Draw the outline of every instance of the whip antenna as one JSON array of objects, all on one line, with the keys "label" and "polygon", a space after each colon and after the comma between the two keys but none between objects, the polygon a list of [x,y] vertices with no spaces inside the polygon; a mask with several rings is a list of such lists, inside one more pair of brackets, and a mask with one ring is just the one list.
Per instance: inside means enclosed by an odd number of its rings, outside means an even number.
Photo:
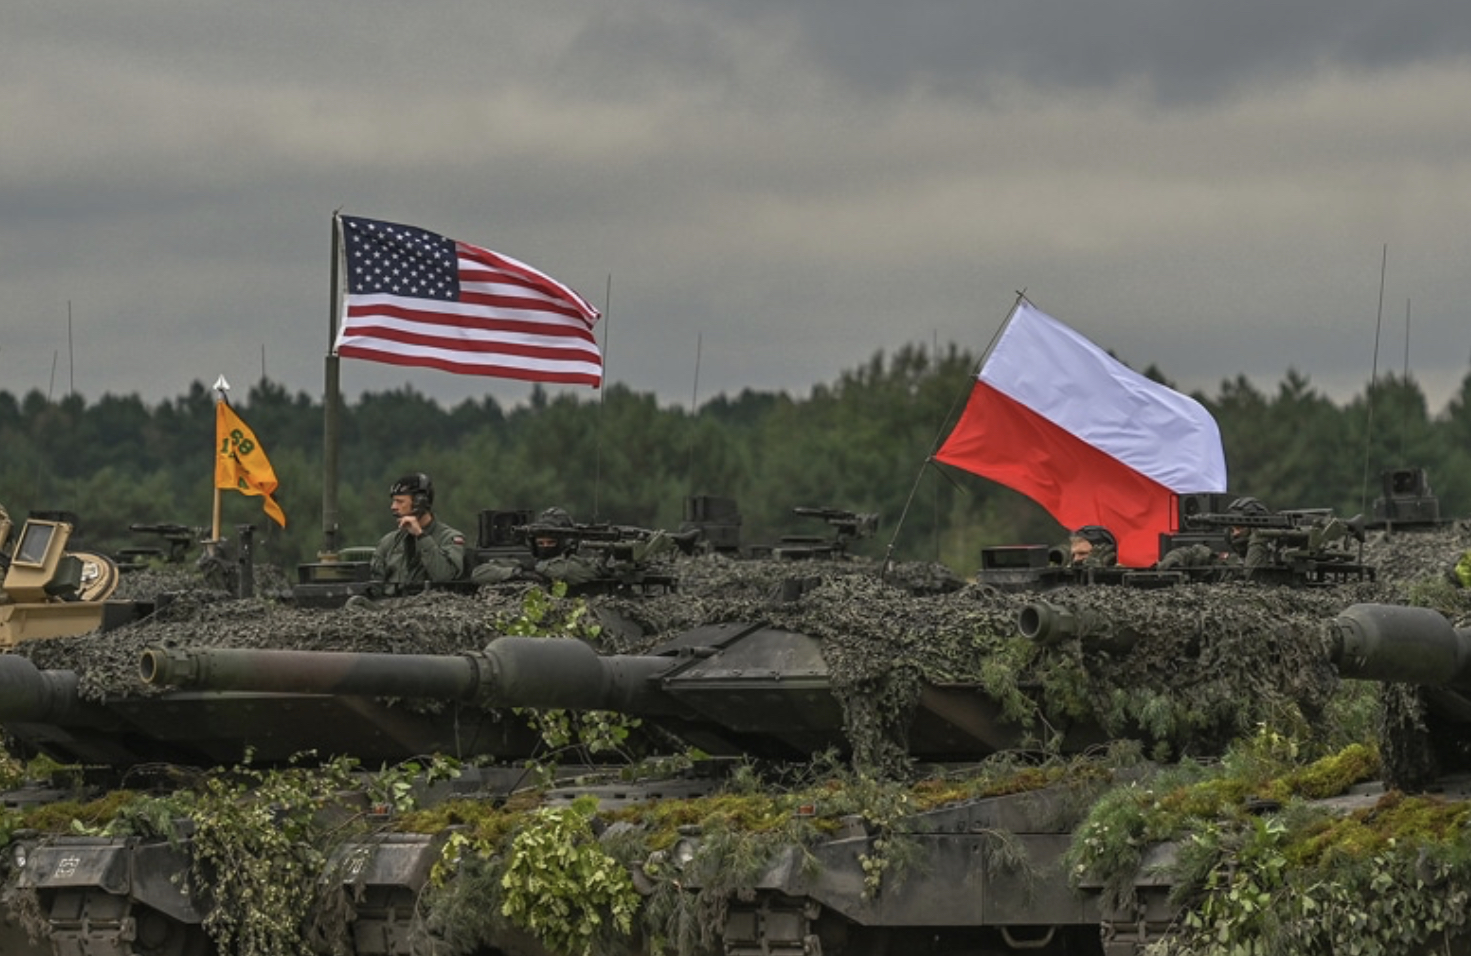
[{"label": "whip antenna", "polygon": [[1366,425],[1364,463],[1361,490],[1360,513],[1364,510],[1367,499],[1372,433],[1374,397],[1377,378],[1377,365],[1383,310],[1385,278],[1387,267],[1387,243],[1385,243],[1382,252],[1381,271],[1371,377],[1367,393],[1366,408]]}]

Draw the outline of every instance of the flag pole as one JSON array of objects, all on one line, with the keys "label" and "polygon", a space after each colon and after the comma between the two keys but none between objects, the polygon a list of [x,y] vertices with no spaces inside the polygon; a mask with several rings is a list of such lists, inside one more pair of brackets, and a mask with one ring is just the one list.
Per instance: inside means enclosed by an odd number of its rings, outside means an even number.
[{"label": "flag pole", "polygon": [[[995,344],[1001,333],[1016,312],[1022,302],[1026,301],[1025,290],[1016,291],[1016,297],[1004,320],[997,328],[977,364],[973,373],[967,380],[965,389],[958,393],[940,427],[929,454],[921,463],[917,476],[903,507],[886,549],[880,575],[887,572],[891,567],[898,536],[927,468],[935,464],[935,456],[943,445],[950,420],[956,416],[956,410],[973,387],[975,376],[978,375],[987,355]],[[937,369],[939,364],[938,350],[934,357]]]},{"label": "flag pole", "polygon": [[335,351],[335,346],[341,302],[340,274],[341,236],[339,210],[333,212],[330,275],[330,309],[328,345],[324,366],[323,481],[323,545],[319,557],[329,560],[335,559],[338,547],[338,480],[340,421],[340,360]]},{"label": "flag pole", "polygon": [[[211,481],[213,488],[212,521],[210,540],[206,543],[206,551],[213,556],[221,539],[222,511],[222,496],[214,470],[212,468]],[[222,373],[214,384],[214,389],[218,394],[218,402],[228,403],[226,394],[230,386]],[[216,457],[221,454],[221,449],[216,446],[215,453]],[[216,436],[216,442],[220,441]]]},{"label": "flag pole", "polygon": [[609,348],[609,316],[611,309],[611,292],[612,276],[609,272],[606,282],[603,315],[603,340],[602,358],[603,366],[598,385],[598,409],[595,418],[595,472],[593,494],[593,520],[597,521],[600,516],[599,503],[600,496],[602,453],[601,432],[605,395]]}]

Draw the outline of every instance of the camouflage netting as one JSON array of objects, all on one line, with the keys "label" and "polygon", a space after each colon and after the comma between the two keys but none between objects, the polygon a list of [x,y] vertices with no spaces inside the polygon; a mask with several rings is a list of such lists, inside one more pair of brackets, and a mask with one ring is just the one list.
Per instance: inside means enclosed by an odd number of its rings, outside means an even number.
[{"label": "camouflage netting", "polygon": [[[924,682],[980,685],[1002,703],[1038,746],[1056,745],[1070,725],[1100,725],[1103,736],[1140,734],[1182,752],[1213,752],[1255,723],[1292,715],[1316,717],[1337,682],[1326,663],[1320,624],[1351,603],[1402,600],[1401,578],[1382,575],[1380,583],[1298,590],[1242,583],[1147,590],[1114,587],[1068,588],[1041,594],[1004,593],[960,581],[939,564],[904,564],[882,577],[874,562],[743,561],[712,557],[680,561],[678,592],[651,596],[594,596],[584,599],[605,627],[602,643],[612,653],[643,653],[684,630],[703,624],[750,620],[810,634],[821,641],[858,761],[877,768],[896,771],[908,758],[906,730]],[[529,585],[485,587],[472,596],[438,592],[382,602],[369,609],[302,609],[268,598],[233,600],[220,592],[180,588],[178,578],[128,576],[124,597],[171,590],[174,598],[150,619],[103,634],[33,642],[19,649],[40,667],[77,670],[87,699],[158,693],[137,678],[138,655],[148,646],[204,646],[443,654],[479,650],[521,612]],[[1128,650],[1073,639],[1042,652],[1017,636],[1016,617],[1027,603],[1040,599],[1105,616],[1136,637]],[[1375,545],[1382,555],[1413,548],[1427,568],[1444,567],[1451,543],[1402,533]],[[579,600],[554,599],[544,625],[553,630],[576,611]],[[256,569],[260,593],[281,593],[284,579],[271,569]]]},{"label": "camouflage netting", "polygon": [[1372,531],[1367,534],[1364,549],[1364,563],[1377,568],[1380,580],[1404,584],[1431,579],[1441,579],[1454,564],[1458,556],[1471,546],[1471,521],[1459,520],[1428,529],[1408,529],[1391,532]]},{"label": "camouflage netting", "polygon": [[[1329,662],[1324,622],[1354,603],[1393,601],[1394,592],[1387,586],[1365,583],[1327,588],[1297,589],[1237,583],[1217,585],[1197,584],[1146,591],[1123,588],[1066,588],[1044,594],[1041,600],[1105,622],[1100,636],[1067,639],[1045,656],[1051,682],[1044,685],[1049,713],[1067,713],[1070,704],[1056,695],[1070,690],[1086,703],[1071,702],[1072,711],[1101,722],[1107,736],[1129,736],[1171,745],[1161,756],[1214,754],[1257,724],[1315,723],[1340,682]],[[1086,676],[1069,686],[1057,674],[1064,661]]]}]

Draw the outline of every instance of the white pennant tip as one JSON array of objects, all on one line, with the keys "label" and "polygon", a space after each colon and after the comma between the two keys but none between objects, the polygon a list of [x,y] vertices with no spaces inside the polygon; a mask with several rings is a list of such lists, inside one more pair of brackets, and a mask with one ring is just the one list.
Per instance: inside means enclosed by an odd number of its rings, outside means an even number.
[{"label": "white pennant tip", "polygon": [[222,392],[228,391],[230,387],[223,374],[221,374],[213,386],[213,389]]}]

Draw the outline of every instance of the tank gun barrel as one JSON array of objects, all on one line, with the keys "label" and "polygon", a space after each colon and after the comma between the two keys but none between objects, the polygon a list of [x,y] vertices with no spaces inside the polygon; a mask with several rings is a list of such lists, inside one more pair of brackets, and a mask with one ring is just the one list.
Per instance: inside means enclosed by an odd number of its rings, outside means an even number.
[{"label": "tank gun barrel", "polygon": [[13,654],[0,654],[0,722],[45,722],[70,718],[93,710],[78,696],[79,676],[72,670],[40,670],[27,658]]},{"label": "tank gun barrel", "polygon": [[147,648],[140,657],[139,674],[145,684],[200,689],[283,693],[434,698],[477,702],[490,707],[542,707],[581,710],[613,710],[636,714],[678,714],[684,711],[660,689],[656,678],[675,665],[671,658],[633,655],[601,657],[588,645],[575,639],[504,637],[492,641],[482,652],[457,655],[406,654],[224,648]]},{"label": "tank gun barrel", "polygon": [[[1441,613],[1428,608],[1378,604],[1352,605],[1327,623],[1328,657],[1341,677],[1390,683],[1407,683],[1442,687],[1471,686],[1471,628],[1457,629]],[[1041,601],[1028,604],[1018,613],[1018,633],[1042,646],[1052,646],[1073,638],[1094,646],[1109,650],[1128,648],[1138,637],[1133,631],[1096,611]]]},{"label": "tank gun barrel", "polygon": [[1017,621],[1018,631],[1022,636],[1043,646],[1053,646],[1071,638],[1086,639],[1092,644],[1110,650],[1125,650],[1135,644],[1139,636],[1127,627],[1118,627],[1104,615],[1092,610],[1070,607],[1050,602],[1040,601],[1028,604],[1019,612]]},{"label": "tank gun barrel", "polygon": [[1347,609],[1335,618],[1330,629],[1330,655],[1341,676],[1348,678],[1438,686],[1453,686],[1466,683],[1471,664],[1471,629],[1456,629],[1441,613],[1429,608],[1374,604],[1358,604]]}]

